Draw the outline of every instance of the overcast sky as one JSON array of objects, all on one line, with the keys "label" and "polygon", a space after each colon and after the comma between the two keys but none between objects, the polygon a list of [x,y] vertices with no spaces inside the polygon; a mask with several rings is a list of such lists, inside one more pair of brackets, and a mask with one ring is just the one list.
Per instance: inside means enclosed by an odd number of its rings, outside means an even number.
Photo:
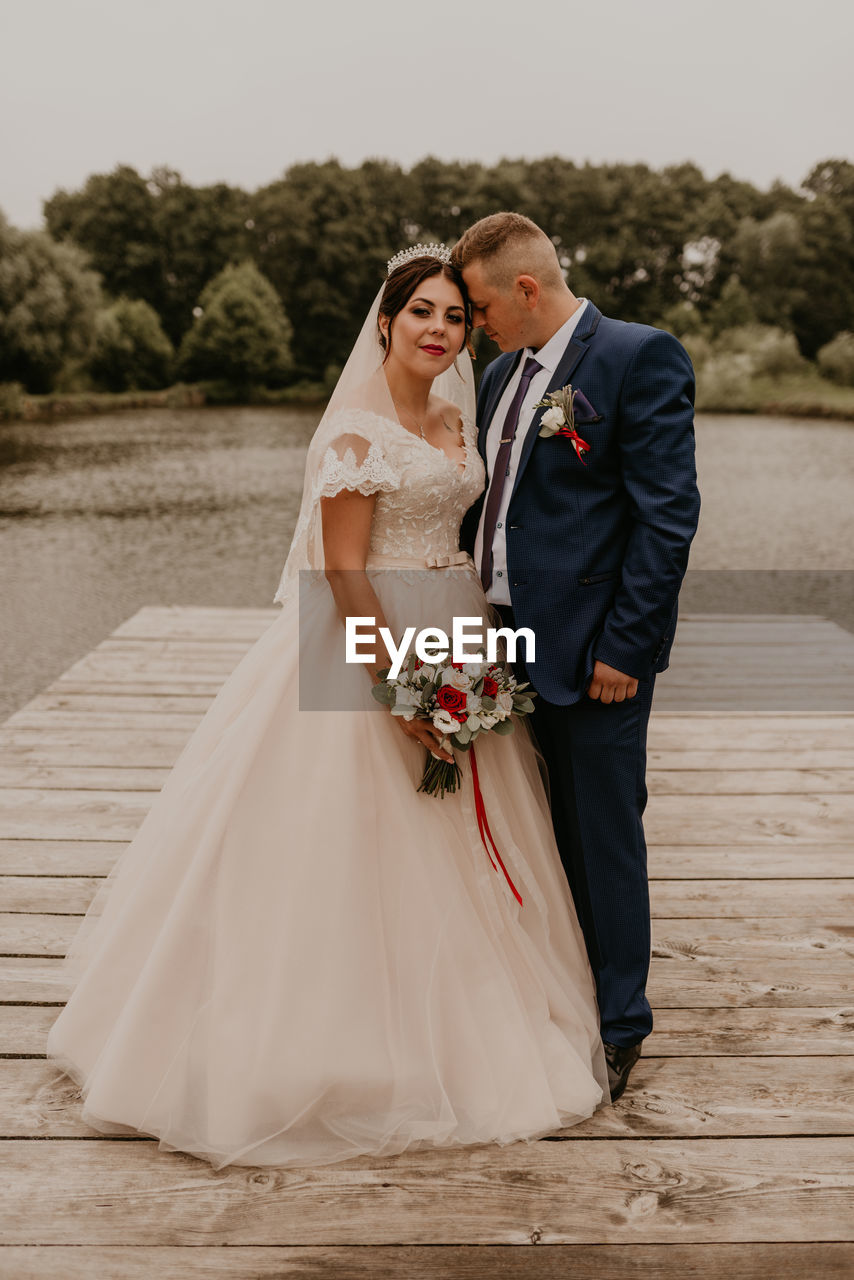
[{"label": "overcast sky", "polygon": [[848,0],[508,0],[437,0],[419,7],[406,0],[48,0],[0,0],[0,208],[19,226],[39,225],[42,201],[59,187],[78,188],[88,176],[126,162],[146,175],[156,164],[172,166],[194,185],[223,180],[251,189],[271,181],[294,161],[338,158],[350,165],[375,155],[410,165],[426,155],[480,161],[558,154],[579,162],[644,161],[655,167],[691,159],[711,177],[725,170],[765,188],[777,178],[796,186],[820,158],[854,158],[853,4]]}]

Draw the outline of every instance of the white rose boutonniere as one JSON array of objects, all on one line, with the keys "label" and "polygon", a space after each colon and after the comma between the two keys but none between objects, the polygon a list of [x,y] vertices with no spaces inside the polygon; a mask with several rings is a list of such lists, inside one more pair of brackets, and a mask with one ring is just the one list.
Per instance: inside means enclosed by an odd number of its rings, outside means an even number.
[{"label": "white rose boutonniere", "polygon": [[545,409],[538,434],[546,439],[555,436],[570,440],[580,461],[584,464],[584,454],[589,452],[590,446],[578,433],[575,428],[575,400],[581,395],[568,383],[566,386],[550,393],[534,407]]}]

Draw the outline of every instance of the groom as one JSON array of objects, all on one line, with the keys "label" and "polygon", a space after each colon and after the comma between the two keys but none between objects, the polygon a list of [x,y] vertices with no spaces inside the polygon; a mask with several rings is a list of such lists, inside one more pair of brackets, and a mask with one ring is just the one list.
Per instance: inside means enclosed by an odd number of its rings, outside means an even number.
[{"label": "groom", "polygon": [[[461,538],[480,571],[485,590],[507,625],[534,629],[537,653],[527,672],[538,694],[533,724],[548,768],[555,833],[594,971],[613,1101],[621,1095],[653,1020],[645,992],[650,953],[650,924],[644,831],[646,736],[656,672],[666,669],[676,623],[677,599],[700,509],[694,459],[692,365],[680,343],[666,332],[605,317],[590,300],[576,298],[567,286],[552,241],[530,219],[508,211],[482,219],[464,233],[451,258],[464,274],[475,321],[505,352],[485,370],[478,397],[479,446],[490,477],[487,492],[466,517]],[[547,393],[570,387],[575,393],[571,418],[534,408]]]}]

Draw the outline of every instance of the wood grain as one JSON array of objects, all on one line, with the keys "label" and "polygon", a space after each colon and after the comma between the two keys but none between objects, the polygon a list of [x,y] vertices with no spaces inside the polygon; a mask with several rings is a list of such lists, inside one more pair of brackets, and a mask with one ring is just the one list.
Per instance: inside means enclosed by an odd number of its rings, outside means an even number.
[{"label": "wood grain", "polygon": [[542,1249],[483,1245],[371,1246],[243,1246],[224,1248],[195,1245],[191,1248],[160,1246],[0,1246],[0,1275],[11,1280],[90,1280],[94,1277],[122,1280],[281,1280],[444,1280],[678,1280],[700,1277],[704,1280],[818,1280],[849,1280],[854,1270],[854,1246],[843,1243],[786,1244],[551,1245]]},{"label": "wood grain", "polygon": [[[825,1008],[838,1001],[854,1004],[854,975],[851,964],[838,954],[830,959],[818,952],[803,957],[762,959],[751,957],[712,959],[688,955],[653,958],[650,969],[649,996],[655,1010],[674,1009],[743,1008]],[[32,1003],[62,999],[70,993],[61,973],[61,958],[31,954],[23,957],[0,957],[0,1001]]]},{"label": "wood grain", "polygon": [[0,1161],[6,1189],[0,1205],[0,1231],[7,1244],[306,1244],[322,1235],[326,1244],[437,1243],[718,1243],[723,1241],[846,1240],[854,1207],[854,1145],[846,1137],[777,1139],[593,1140],[442,1151],[314,1169],[230,1168],[216,1172],[191,1157],[173,1153],[166,1160],[154,1141],[0,1142]]},{"label": "wood grain", "polygon": [[[760,1058],[641,1058],[632,1075],[632,1085],[617,1106],[603,1108],[591,1119],[558,1135],[568,1140],[592,1137],[721,1137],[854,1135],[854,1058],[812,1057]],[[77,1085],[47,1060],[30,1058],[0,1060],[0,1138],[27,1137],[103,1137],[80,1119],[81,1104]]]},{"label": "wood grain", "polygon": [[[648,1057],[763,1056],[854,1056],[854,1005],[829,1007],[795,1008],[788,1007],[694,1008],[658,1009],[652,1034],[644,1043],[644,1052]],[[47,1033],[57,1015],[57,1009],[49,1006],[10,1004],[0,1006],[0,1052],[16,1055],[44,1053]]]}]

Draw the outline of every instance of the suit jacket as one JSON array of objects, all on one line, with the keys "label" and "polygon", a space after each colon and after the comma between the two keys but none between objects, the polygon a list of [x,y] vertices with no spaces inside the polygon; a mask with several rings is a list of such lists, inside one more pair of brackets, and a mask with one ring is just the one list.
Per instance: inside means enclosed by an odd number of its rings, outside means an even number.
[{"label": "suit jacket", "polygon": [[[548,387],[551,391],[570,384],[583,393],[589,407],[576,413],[576,429],[591,448],[581,461],[568,438],[538,436],[543,409],[536,411],[524,441],[506,519],[507,567],[515,625],[534,629],[537,658],[527,666],[534,688],[550,702],[567,706],[584,696],[596,658],[641,680],[667,667],[676,624],[677,600],[699,514],[693,431],[694,375],[688,354],[674,336],[651,327],[607,318],[589,302]],[[518,351],[498,357],[485,371],[478,396],[479,449],[484,454],[486,432],[503,391],[522,355]],[[483,498],[464,517],[460,545],[472,551]]]}]

